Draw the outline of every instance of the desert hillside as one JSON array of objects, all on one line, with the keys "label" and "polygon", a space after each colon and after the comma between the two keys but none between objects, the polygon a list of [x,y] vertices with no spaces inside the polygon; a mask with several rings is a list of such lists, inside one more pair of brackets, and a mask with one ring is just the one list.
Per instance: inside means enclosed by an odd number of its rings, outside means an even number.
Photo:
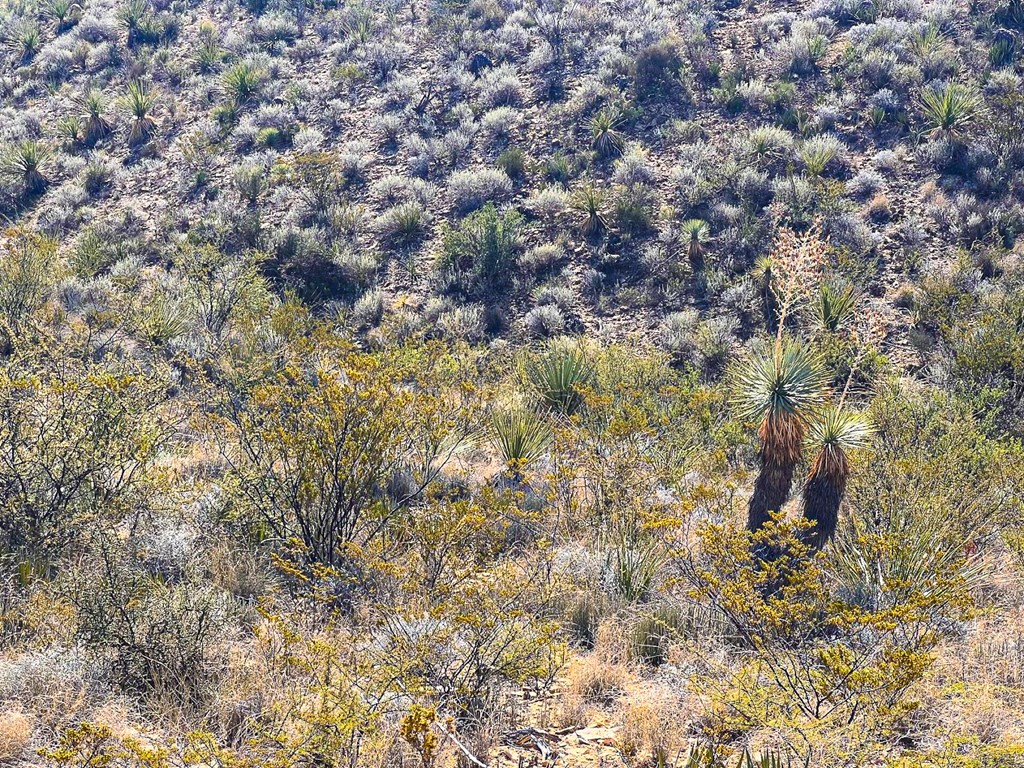
[{"label": "desert hillside", "polygon": [[703,0],[0,0],[0,636],[0,765],[78,768],[992,768],[1024,766],[1024,191],[1024,4],[1019,0]]}]

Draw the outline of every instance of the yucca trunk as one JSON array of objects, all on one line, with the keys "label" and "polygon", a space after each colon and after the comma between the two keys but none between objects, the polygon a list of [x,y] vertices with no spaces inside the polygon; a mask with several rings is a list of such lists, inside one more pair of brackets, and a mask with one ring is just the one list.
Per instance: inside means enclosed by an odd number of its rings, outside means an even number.
[{"label": "yucca trunk", "polygon": [[810,471],[803,495],[804,511],[804,518],[815,526],[807,531],[805,541],[815,550],[823,548],[834,535],[836,531],[840,506],[845,493],[849,471],[849,463],[844,451],[835,447],[826,447],[818,455]]},{"label": "yucca trunk", "polygon": [[788,499],[792,485],[793,476],[801,455],[801,448],[804,435],[803,425],[797,416],[791,413],[771,414],[763,421],[759,430],[761,445],[759,453],[761,467],[748,507],[748,530],[755,533],[770,520],[771,513],[779,511]]}]

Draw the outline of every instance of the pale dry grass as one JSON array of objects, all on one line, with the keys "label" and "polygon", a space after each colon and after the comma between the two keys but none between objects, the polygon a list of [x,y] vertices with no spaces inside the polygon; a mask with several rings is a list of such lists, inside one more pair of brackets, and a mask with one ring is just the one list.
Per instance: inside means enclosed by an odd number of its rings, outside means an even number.
[{"label": "pale dry grass", "polygon": [[33,734],[33,726],[31,717],[20,710],[13,709],[0,714],[0,764],[12,763],[23,756],[32,740]]},{"label": "pale dry grass", "polygon": [[673,765],[689,750],[687,723],[690,719],[685,699],[667,685],[649,682],[622,699],[620,713],[622,725],[619,734],[620,748],[631,765]]},{"label": "pale dry grass", "polygon": [[577,660],[568,670],[566,690],[568,696],[578,696],[583,703],[598,704],[609,704],[624,690],[631,679],[631,675],[625,666],[609,661],[594,653]]}]

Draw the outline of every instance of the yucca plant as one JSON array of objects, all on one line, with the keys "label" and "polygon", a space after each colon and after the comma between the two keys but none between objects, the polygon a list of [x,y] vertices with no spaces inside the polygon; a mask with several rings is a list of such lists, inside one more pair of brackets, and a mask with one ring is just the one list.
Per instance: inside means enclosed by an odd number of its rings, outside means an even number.
[{"label": "yucca plant", "polygon": [[703,258],[705,251],[705,244],[710,240],[710,230],[707,222],[701,219],[694,218],[685,221],[680,227],[686,244],[688,257],[695,270],[703,264]]},{"label": "yucca plant", "polygon": [[206,37],[200,43],[196,55],[196,65],[198,70],[203,73],[207,73],[215,69],[224,59],[226,53],[215,37]]},{"label": "yucca plant", "polygon": [[79,144],[82,139],[82,123],[80,118],[76,115],[69,115],[58,119],[55,128],[55,132],[58,137],[63,140],[64,144],[69,147],[73,147]]},{"label": "yucca plant", "polygon": [[573,208],[583,214],[583,220],[581,226],[581,231],[585,238],[598,238],[607,230],[607,222],[605,210],[605,194],[601,189],[591,184],[586,184],[577,190],[572,199]]},{"label": "yucca plant", "polygon": [[926,89],[921,96],[922,110],[927,128],[932,138],[947,137],[953,139],[960,139],[982,112],[983,101],[977,92],[971,87],[958,83],[950,83],[941,89]]},{"label": "yucca plant", "polygon": [[1017,55],[1018,51],[1017,39],[1011,34],[1004,33],[998,35],[991,46],[988,55],[990,64],[994,67],[1001,67],[1012,63]]},{"label": "yucca plant", "polygon": [[595,370],[589,361],[583,348],[576,344],[555,341],[544,354],[528,363],[525,370],[526,380],[537,396],[542,405],[565,414],[571,414],[577,411],[583,403],[583,391],[594,383]]},{"label": "yucca plant", "polygon": [[600,111],[593,116],[590,123],[592,146],[599,156],[603,158],[613,157],[621,153],[624,143],[623,134],[617,129],[621,122],[621,116],[617,111],[605,109]]},{"label": "yucca plant", "polygon": [[127,44],[129,48],[133,48],[142,42],[152,41],[156,34],[155,22],[152,17],[148,0],[127,0],[119,15],[121,23],[127,30]]},{"label": "yucca plant", "polygon": [[653,540],[639,538],[635,536],[621,535],[608,553],[606,561],[606,573],[609,578],[611,592],[630,602],[641,602],[648,598],[654,583],[654,579],[664,560],[661,550]]},{"label": "yucca plant", "polygon": [[157,103],[156,94],[143,82],[139,80],[135,80],[129,83],[127,92],[123,101],[126,110],[133,119],[129,135],[129,144],[133,146],[148,140],[157,126],[151,114]]},{"label": "yucca plant", "polygon": [[863,415],[840,407],[828,407],[821,412],[808,425],[807,446],[815,455],[803,493],[804,518],[814,525],[807,533],[808,544],[815,549],[821,549],[833,536],[836,530],[840,505],[845,494],[850,468],[847,452],[865,446],[871,435],[869,423]]},{"label": "yucca plant", "polygon": [[933,24],[929,24],[928,26],[921,30],[912,38],[911,47],[918,56],[924,57],[940,51],[947,40],[940,29]]},{"label": "yucca plant", "polygon": [[34,140],[22,140],[9,149],[4,160],[4,169],[8,175],[19,178],[22,182],[26,193],[30,195],[35,194],[43,190],[48,182],[44,172],[50,156],[49,149],[41,142]]},{"label": "yucca plant", "polygon": [[58,32],[64,32],[74,24],[78,19],[81,12],[81,6],[73,0],[51,0],[46,8],[46,14],[56,22]]},{"label": "yucca plant", "polygon": [[846,323],[853,315],[858,298],[858,293],[852,285],[833,282],[827,282],[820,285],[815,306],[816,318],[822,329],[833,332]]},{"label": "yucca plant", "polygon": [[111,132],[111,125],[104,116],[105,101],[101,92],[97,90],[90,90],[84,98],[82,104],[84,112],[83,138],[84,142],[91,145],[106,137]]},{"label": "yucca plant", "polygon": [[780,338],[772,347],[755,349],[738,373],[734,403],[743,419],[759,421],[759,456],[761,467],[748,507],[748,530],[757,531],[770,519],[771,513],[780,510],[789,496],[796,467],[801,458],[806,427],[813,413],[822,403],[825,397],[827,376],[815,354],[802,341]]},{"label": "yucca plant", "polygon": [[523,471],[543,454],[551,440],[551,432],[541,417],[532,411],[520,408],[498,411],[492,417],[493,438],[495,446],[512,477],[520,477]]},{"label": "yucca plant", "polygon": [[231,67],[224,75],[223,83],[230,102],[236,106],[240,107],[246,104],[254,97],[262,82],[264,75],[263,70],[249,62],[242,61]]},{"label": "yucca plant", "polygon": [[29,63],[39,50],[42,42],[39,28],[33,23],[26,23],[15,26],[6,36],[6,44],[13,49],[23,65]]},{"label": "yucca plant", "polygon": [[374,23],[372,11],[368,8],[364,6],[353,6],[351,9],[351,16],[341,24],[345,32],[351,39],[360,44],[365,44],[370,40],[374,32]]}]

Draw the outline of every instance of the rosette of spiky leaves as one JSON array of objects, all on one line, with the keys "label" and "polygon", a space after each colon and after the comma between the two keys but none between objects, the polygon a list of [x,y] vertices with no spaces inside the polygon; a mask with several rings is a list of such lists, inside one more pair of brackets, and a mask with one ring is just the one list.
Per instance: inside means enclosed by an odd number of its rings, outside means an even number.
[{"label": "rosette of spiky leaves", "polygon": [[595,371],[583,348],[577,344],[556,341],[552,343],[547,352],[527,363],[525,370],[525,378],[538,397],[541,405],[568,415],[577,411],[583,402],[583,391],[594,383]]},{"label": "rosette of spiky leaves", "polygon": [[600,111],[593,116],[590,123],[592,146],[600,157],[607,158],[621,154],[624,144],[624,139],[618,128],[621,123],[621,114],[613,109],[606,109]]},{"label": "rosette of spiky leaves", "polygon": [[806,426],[811,416],[825,399],[827,375],[816,356],[802,341],[781,338],[774,346],[755,349],[739,371],[733,402],[742,418],[760,422],[758,433],[760,442],[759,455],[761,467],[748,508],[748,527],[752,532],[760,529],[770,518],[771,513],[780,509],[789,496],[795,468],[801,457]]},{"label": "rosette of spiky leaves", "polygon": [[18,178],[22,181],[27,194],[32,195],[38,193],[46,186],[48,181],[45,175],[45,170],[50,156],[50,152],[46,145],[41,142],[33,140],[24,140],[17,143],[8,151],[6,156],[3,160],[4,169],[8,175]]},{"label": "rosette of spiky leaves", "polygon": [[825,330],[833,332],[837,330],[851,318],[855,310],[858,298],[858,293],[852,285],[833,282],[827,282],[820,285],[815,306],[815,313],[819,324]]},{"label": "rosette of spiky leaves", "polygon": [[592,184],[586,184],[577,190],[572,199],[573,208],[582,214],[581,232],[588,239],[597,238],[607,230],[607,223],[604,206],[605,202],[605,196],[603,190]]},{"label": "rosette of spiky leaves", "polygon": [[510,473],[517,476],[544,453],[551,441],[551,432],[544,420],[537,413],[520,407],[498,411],[492,417],[493,441]]},{"label": "rosette of spiky leaves", "polygon": [[850,472],[848,452],[867,446],[871,435],[871,425],[863,414],[839,407],[828,407],[819,412],[809,424],[807,430],[806,448],[814,457],[803,493],[804,517],[815,526],[807,533],[808,545],[819,550],[832,538],[836,530],[840,505],[844,496]]},{"label": "rosette of spiky leaves", "polygon": [[93,144],[107,136],[111,130],[110,124],[104,115],[105,100],[101,91],[93,89],[87,93],[82,102],[84,116],[83,140],[88,144]]},{"label": "rosette of spiky leaves", "polygon": [[705,245],[710,238],[710,230],[706,221],[695,218],[684,221],[681,227],[683,236],[687,249],[688,257],[692,265],[696,268],[702,264],[705,251]]},{"label": "rosette of spiky leaves", "polygon": [[984,103],[980,96],[972,87],[959,83],[950,83],[940,89],[927,88],[921,95],[922,109],[927,126],[933,138],[945,136],[955,139],[962,137],[980,114]]},{"label": "rosette of spiky leaves", "polygon": [[123,103],[126,110],[133,119],[129,136],[129,144],[134,146],[147,140],[156,128],[156,123],[151,114],[155,108],[157,100],[155,95],[144,82],[137,80],[130,82]]}]

